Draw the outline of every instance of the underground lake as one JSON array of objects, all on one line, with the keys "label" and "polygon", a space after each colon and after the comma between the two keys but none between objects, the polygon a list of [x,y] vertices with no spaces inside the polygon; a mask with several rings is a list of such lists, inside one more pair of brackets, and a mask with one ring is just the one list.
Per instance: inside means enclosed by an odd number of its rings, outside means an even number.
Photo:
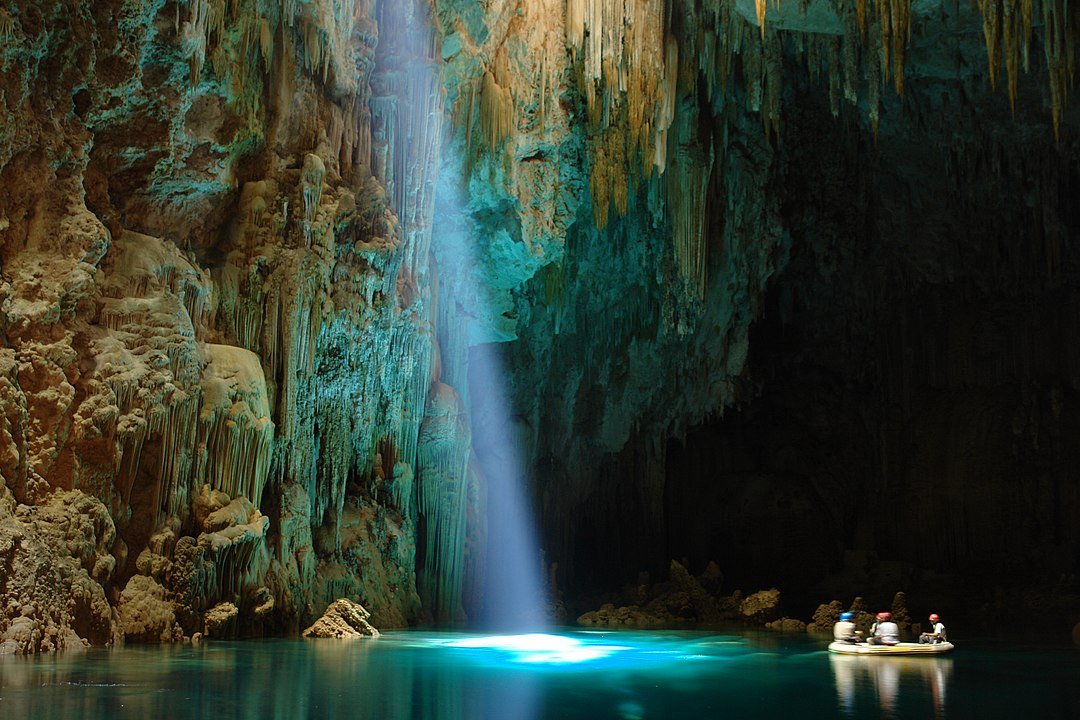
[{"label": "underground lake", "polygon": [[1076,718],[1080,712],[1080,653],[1068,646],[995,640],[965,642],[949,657],[869,658],[830,655],[823,641],[802,636],[762,632],[568,631],[556,634],[484,635],[413,630],[385,633],[375,640],[208,642],[199,645],[97,649],[71,655],[0,658],[0,709],[4,716],[54,720],[112,718],[319,718],[467,720],[632,720],[694,718]]}]

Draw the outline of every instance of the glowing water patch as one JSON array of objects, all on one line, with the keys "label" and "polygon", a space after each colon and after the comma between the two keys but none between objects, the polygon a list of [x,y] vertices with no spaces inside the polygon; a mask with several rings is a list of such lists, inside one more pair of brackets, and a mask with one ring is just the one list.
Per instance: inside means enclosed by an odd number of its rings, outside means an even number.
[{"label": "glowing water patch", "polygon": [[506,653],[513,662],[544,664],[568,664],[589,662],[602,659],[621,651],[630,650],[627,646],[588,644],[578,639],[556,635],[533,633],[534,634],[483,636],[448,642],[448,647],[495,650]]}]

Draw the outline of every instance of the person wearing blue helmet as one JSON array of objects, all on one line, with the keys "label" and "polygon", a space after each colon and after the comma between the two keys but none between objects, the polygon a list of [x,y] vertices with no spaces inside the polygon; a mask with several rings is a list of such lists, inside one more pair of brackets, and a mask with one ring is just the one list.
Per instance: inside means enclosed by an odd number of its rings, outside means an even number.
[{"label": "person wearing blue helmet", "polygon": [[840,620],[834,626],[834,640],[838,642],[850,643],[853,644],[859,642],[861,633],[856,630],[853,613],[849,612],[843,612],[840,616]]}]

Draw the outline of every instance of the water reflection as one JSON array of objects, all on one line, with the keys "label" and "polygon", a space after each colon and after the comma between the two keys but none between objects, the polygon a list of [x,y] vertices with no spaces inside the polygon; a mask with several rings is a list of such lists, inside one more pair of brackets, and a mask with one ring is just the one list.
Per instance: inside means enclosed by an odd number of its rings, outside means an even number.
[{"label": "water reflection", "polygon": [[571,635],[478,635],[408,633],[387,633],[377,641],[213,643],[194,647],[132,647],[48,658],[0,657],[0,705],[4,716],[51,719],[115,717],[186,718],[224,717],[257,720],[280,718],[377,718],[381,720],[539,720],[543,718],[672,718],[672,707],[692,705],[723,676],[734,682],[746,673],[761,678],[760,668],[772,666],[777,658],[733,637],[579,632]]},{"label": "water reflection", "polygon": [[272,641],[206,644],[198,647],[128,648],[48,658],[0,657],[0,718],[87,719],[165,718],[181,720],[224,717],[255,720],[322,718],[360,720],[667,720],[711,718],[929,718],[1023,717],[1080,718],[1080,653],[1045,647],[966,647],[956,658],[830,657],[813,638],[742,633],[730,635],[665,632],[568,632],[557,635],[492,636],[412,631],[388,632],[376,641],[338,642]]},{"label": "water reflection", "polygon": [[898,717],[901,704],[923,716],[946,717],[946,694],[953,667],[951,658],[927,657],[874,657],[830,654],[829,658],[835,682],[838,703],[845,716],[853,717],[865,712],[867,705],[876,702],[880,710],[880,716],[886,718]]},{"label": "water reflection", "polygon": [[510,678],[496,687],[483,687],[462,665],[437,662],[421,653],[382,653],[374,642],[321,642],[317,643],[257,643],[178,648],[128,648],[52,658],[0,658],[0,704],[4,717],[32,717],[44,720],[99,717],[198,718],[224,717],[255,720],[282,718],[352,718],[460,720],[503,716],[509,720],[534,720],[535,690],[523,677]]}]

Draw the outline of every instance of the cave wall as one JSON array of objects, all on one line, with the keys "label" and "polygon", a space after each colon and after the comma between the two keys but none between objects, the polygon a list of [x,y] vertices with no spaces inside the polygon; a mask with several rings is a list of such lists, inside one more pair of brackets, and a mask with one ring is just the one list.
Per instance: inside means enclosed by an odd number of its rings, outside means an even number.
[{"label": "cave wall", "polygon": [[[1075,114],[1045,81],[1055,65],[1047,36],[1032,35],[1028,78],[993,45],[991,8],[930,8],[915,2],[899,75],[873,34],[861,44],[849,9],[830,21],[809,11],[768,25],[761,45],[734,33],[730,86],[712,86],[724,74],[717,34],[712,73],[684,68],[704,53],[681,54],[665,175],[633,181],[625,209],[598,223],[596,186],[568,234],[565,259],[541,272],[518,301],[519,341],[510,348],[516,398],[530,446],[547,556],[569,597],[634,583],[640,569],[663,579],[671,558],[686,558],[696,573],[714,558],[744,591],[776,584],[806,604],[867,591],[887,599],[898,589],[931,591],[953,603],[969,579],[979,580],[983,602],[1002,604],[1001,592],[1043,588],[1072,598],[1078,545],[1067,525],[1075,513],[1075,451],[1072,442],[1075,332]],[[706,224],[692,254],[705,258],[700,293],[681,261],[678,225],[685,209],[671,202],[669,182],[685,194],[703,186]],[[681,51],[718,26],[697,6],[677,12],[667,27]],[[711,163],[680,167],[679,147],[707,147]],[[872,520],[870,508],[886,499],[897,504],[895,520]],[[585,133],[586,156],[603,141],[603,128]]]},{"label": "cave wall", "polygon": [[587,594],[633,582],[641,569],[663,579],[668,558],[681,559],[696,573],[714,559],[725,571],[726,590],[781,586],[793,612],[809,612],[819,601],[865,595],[886,603],[896,590],[969,616],[969,622],[1002,623],[1019,607],[1059,625],[1074,616],[1079,547],[1072,520],[1078,511],[1076,356],[1077,339],[1076,212],[1070,198],[1075,189],[1075,146],[1053,147],[1037,136],[1015,145],[990,141],[959,148],[907,127],[875,137],[834,122],[819,101],[803,94],[797,116],[785,116],[787,172],[774,188],[791,242],[789,260],[767,289],[749,336],[744,392],[734,406],[678,433],[643,432],[599,462],[593,489],[577,515],[550,520],[552,526],[576,528],[569,555],[578,567],[609,569],[599,581],[567,574],[566,583]]},{"label": "cave wall", "polygon": [[[7,4],[0,11],[0,188],[0,335],[3,339],[2,560],[0,635],[5,652],[44,650],[129,639],[166,641],[197,632],[258,634],[297,628],[337,597],[350,596],[368,605],[379,625],[404,625],[422,618],[415,560],[418,525],[442,509],[417,509],[416,488],[438,483],[445,467],[432,459],[431,442],[469,445],[456,425],[432,438],[422,429],[441,412],[445,385],[435,385],[434,312],[429,246],[442,123],[440,77],[431,67],[438,48],[427,4],[392,2],[237,3],[193,2]],[[27,589],[35,568],[58,567],[38,592]],[[419,568],[430,589],[447,581],[433,566]],[[54,525],[80,533],[80,546],[47,528]]]},{"label": "cave wall", "polygon": [[[785,214],[805,222],[782,280],[770,290],[762,318],[751,335],[750,373],[756,388],[753,401],[669,444],[667,473],[690,481],[667,484],[667,507],[674,517],[665,543],[676,558],[688,553],[699,565],[718,552],[733,575],[747,582],[772,582],[770,575],[784,576],[803,596],[842,597],[856,589],[884,597],[901,588],[997,622],[1013,607],[1028,607],[1056,618],[1073,613],[1080,548],[1072,520],[1077,514],[1077,302],[1077,234],[1075,145],[1049,147],[1036,137],[917,153],[911,147],[938,145],[932,130],[921,134],[909,129],[903,138],[883,133],[868,158],[828,172],[830,197],[820,199],[799,184]],[[861,233],[853,233],[816,211],[857,193],[864,199],[847,207]],[[697,519],[703,493],[721,520],[712,526]],[[799,164],[820,170],[831,167],[818,153],[804,152]]]}]

